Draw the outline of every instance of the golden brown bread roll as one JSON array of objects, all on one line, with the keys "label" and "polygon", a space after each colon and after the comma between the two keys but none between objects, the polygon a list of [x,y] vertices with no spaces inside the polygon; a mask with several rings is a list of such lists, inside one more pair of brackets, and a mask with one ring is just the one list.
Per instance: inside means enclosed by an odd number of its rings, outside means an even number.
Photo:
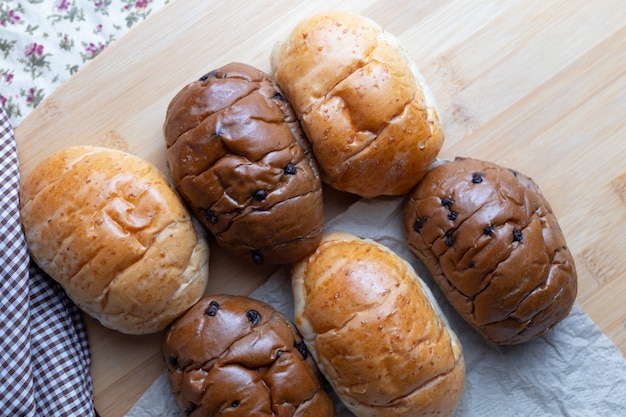
[{"label": "golden brown bread roll", "polygon": [[321,238],[323,227],[323,211],[321,181],[316,163],[291,107],[268,75],[246,64],[232,63],[207,74],[184,87],[170,102],[164,127],[169,163],[174,182],[183,197],[202,222],[215,236],[220,245],[239,255],[244,255],[258,264],[286,264],[299,259],[313,251]]},{"label": "golden brown bread roll", "polygon": [[209,248],[204,237],[195,229],[187,209],[163,175],[151,164],[140,158],[118,150],[86,146],[66,148],[46,158],[22,180],[20,193],[22,222],[32,258],[47,273],[62,286],[79,307],[108,327],[125,333],[136,334],[152,333],[163,329],[201,297],[207,284]]},{"label": "golden brown bread roll", "polygon": [[324,181],[339,189],[365,197],[405,194],[418,182],[438,154],[443,142],[443,134],[433,99],[415,65],[398,40],[385,31],[375,22],[362,16],[344,12],[328,12],[315,15],[299,23],[284,42],[278,43],[272,54],[271,62],[275,79],[294,108],[322,170]]},{"label": "golden brown bread roll", "polygon": [[409,264],[383,245],[342,232],[333,232],[324,236],[316,252],[294,265],[292,276],[295,308],[295,322],[318,366],[342,401],[356,416],[396,417],[436,415],[452,417],[459,402],[465,382],[465,368],[461,344],[452,330],[447,327],[431,295]]},{"label": "golden brown bread roll", "polygon": [[404,232],[409,247],[423,262],[430,271],[454,308],[480,333],[488,340],[496,344],[513,344],[525,342],[542,334],[567,316],[575,300],[577,291],[577,277],[573,259],[558,223],[548,203],[534,182],[526,176],[493,163],[467,158],[458,158],[432,169],[409,196],[404,208]]},{"label": "golden brown bread roll", "polygon": [[183,316],[173,323],[165,335],[162,348],[164,359],[167,365],[169,384],[181,412],[187,416],[258,416],[284,416],[332,417],[336,415],[332,401],[321,385],[319,372],[296,329],[284,315],[265,303],[249,297],[219,294],[203,298]]}]

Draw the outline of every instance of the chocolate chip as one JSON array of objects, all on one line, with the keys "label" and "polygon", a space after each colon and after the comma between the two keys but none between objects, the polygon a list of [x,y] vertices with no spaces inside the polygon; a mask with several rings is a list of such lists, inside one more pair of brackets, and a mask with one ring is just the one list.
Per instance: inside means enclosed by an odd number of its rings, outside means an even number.
[{"label": "chocolate chip", "polygon": [[492,234],[494,230],[494,226],[493,225],[489,225],[483,229],[483,234],[488,236]]},{"label": "chocolate chip", "polygon": [[520,230],[516,229],[514,229],[513,232],[513,242],[521,242],[523,239],[523,234]]},{"label": "chocolate chip", "polygon": [[263,256],[261,251],[259,250],[252,250],[251,253],[251,258],[253,262],[257,265],[262,265],[264,262]]},{"label": "chocolate chip", "polygon": [[468,263],[468,268],[473,268],[475,267],[475,263],[474,261],[470,261],[469,265]]},{"label": "chocolate chip", "polygon": [[452,247],[455,241],[455,237],[452,232],[453,231],[448,231],[444,237],[446,246],[451,247]]},{"label": "chocolate chip", "polygon": [[471,179],[472,183],[477,184],[482,182],[483,180],[483,174],[479,172],[473,172],[472,175]]},{"label": "chocolate chip", "polygon": [[418,233],[419,233],[422,228],[425,224],[427,220],[427,217],[425,216],[421,217],[417,217],[413,225],[413,230]]},{"label": "chocolate chip", "polygon": [[517,178],[519,174],[517,171],[509,168],[508,170]]},{"label": "chocolate chip", "polygon": [[174,356],[171,356],[169,360],[169,364],[174,367],[177,368],[178,368],[178,357]]},{"label": "chocolate chip", "polygon": [[196,410],[198,406],[195,404],[190,404],[184,411],[185,416],[189,416],[190,415]]},{"label": "chocolate chip", "polygon": [[254,192],[252,196],[255,200],[260,201],[260,202],[265,200],[267,196],[267,194],[265,190],[258,190]]},{"label": "chocolate chip", "polygon": [[441,200],[441,206],[443,206],[449,208],[454,202],[455,201],[451,198],[445,198]]},{"label": "chocolate chip", "polygon": [[259,312],[253,309],[249,310],[248,310],[246,314],[247,319],[253,324],[255,325],[259,323],[261,319],[261,316]]},{"label": "chocolate chip", "polygon": [[211,317],[215,316],[217,313],[220,307],[218,303],[215,301],[211,301],[209,304],[209,306],[206,311],[206,314]]},{"label": "chocolate chip", "polygon": [[217,78],[219,74],[215,71],[213,71],[211,72],[206,74],[199,78],[199,81],[205,81],[210,78]]},{"label": "chocolate chip", "polygon": [[451,211],[447,216],[448,219],[452,221],[453,221],[457,218],[458,214],[457,212],[453,211]]},{"label": "chocolate chip", "polygon": [[284,96],[279,92],[275,92],[275,93],[272,98],[275,99],[277,99],[281,101],[286,102],[286,100]]},{"label": "chocolate chip", "polygon": [[304,359],[307,359],[308,355],[308,351],[304,342],[305,341],[302,341],[298,343],[294,343],[294,347],[300,352]]},{"label": "chocolate chip", "polygon": [[284,171],[283,169],[285,175],[294,175],[297,173],[297,169],[295,165],[292,163],[288,163],[284,169]]},{"label": "chocolate chip", "polygon": [[199,211],[207,220],[208,222],[212,224],[216,224],[218,220],[218,218],[214,211],[209,209],[204,209],[200,208]]},{"label": "chocolate chip", "polygon": [[235,408],[239,406],[240,402],[239,400],[236,400],[232,402],[230,406],[231,408]]}]

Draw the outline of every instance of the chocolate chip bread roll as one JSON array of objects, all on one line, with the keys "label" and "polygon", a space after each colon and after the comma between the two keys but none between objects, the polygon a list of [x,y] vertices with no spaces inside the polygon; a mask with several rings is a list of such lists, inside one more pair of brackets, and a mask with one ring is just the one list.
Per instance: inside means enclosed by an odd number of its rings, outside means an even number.
[{"label": "chocolate chip bread roll", "polygon": [[528,341],[544,333],[567,316],[575,300],[577,291],[577,275],[573,259],[557,220],[548,203],[535,183],[528,177],[493,163],[467,158],[458,158],[432,169],[411,193],[404,207],[404,233],[409,247],[426,265],[454,308],[486,339],[496,344],[515,344]]},{"label": "chocolate chip bread roll", "polygon": [[315,252],[294,265],[292,276],[295,310],[295,322],[318,365],[338,396],[355,416],[363,417],[453,416],[461,397],[465,381],[465,367],[461,344],[442,316],[432,295],[409,264],[386,247],[372,240],[362,239],[348,233],[335,232],[325,235]]},{"label": "chocolate chip bread roll", "polygon": [[256,68],[240,63],[232,63],[207,74],[186,86],[173,98],[168,107],[164,128],[169,164],[174,183],[185,200],[221,246],[258,264],[286,264],[299,259],[313,251],[321,238],[323,226],[323,213],[321,181],[316,163],[292,109],[279,90],[272,78]]},{"label": "chocolate chip bread roll", "polygon": [[310,17],[297,24],[286,40],[277,44],[270,59],[275,79],[296,111],[322,170],[324,181],[336,188],[365,197],[406,194],[419,181],[437,155],[443,143],[443,134],[432,95],[413,61],[399,41],[370,19],[348,12],[325,12]]},{"label": "chocolate chip bread roll", "polygon": [[332,417],[336,415],[332,401],[321,385],[317,368],[296,329],[285,316],[267,304],[247,296],[214,295],[204,298],[173,324],[164,336],[162,351],[167,365],[169,385],[181,412],[186,416],[237,416],[244,417],[301,416]]}]

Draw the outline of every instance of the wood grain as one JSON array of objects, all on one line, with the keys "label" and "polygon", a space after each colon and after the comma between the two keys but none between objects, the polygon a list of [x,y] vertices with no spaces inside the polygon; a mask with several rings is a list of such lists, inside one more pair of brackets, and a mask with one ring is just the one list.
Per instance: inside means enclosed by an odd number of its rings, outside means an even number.
[{"label": "wood grain", "polygon": [[[537,182],[555,210],[577,264],[580,289],[577,301],[626,356],[626,256],[626,10],[623,0],[577,1],[496,1],[426,0],[418,2],[348,1],[264,1],[196,2],[177,0],[170,3],[105,50],[40,105],[15,129],[22,174],[27,174],[47,153],[74,144],[98,144],[127,150],[152,162],[167,173],[162,124],[168,102],[181,87],[208,71],[231,61],[243,61],[269,72],[269,54],[274,44],[304,17],[325,9],[351,10],[373,18],[401,40],[428,81],[438,102],[447,138],[440,157],[469,156],[499,163],[527,174]],[[93,359],[92,370],[97,411],[104,416],[123,416],[164,369],[160,353],[160,334],[138,337],[126,336],[106,329],[86,317]],[[220,250],[212,243],[209,292],[249,293],[266,280],[273,268],[252,268]],[[354,197],[325,188],[326,214],[329,219],[353,202]]]}]

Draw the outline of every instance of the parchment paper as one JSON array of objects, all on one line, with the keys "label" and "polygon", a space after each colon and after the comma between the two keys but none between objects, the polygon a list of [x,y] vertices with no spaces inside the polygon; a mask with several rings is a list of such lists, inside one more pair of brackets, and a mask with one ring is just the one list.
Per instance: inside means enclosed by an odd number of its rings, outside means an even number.
[{"label": "parchment paper", "polygon": [[[326,225],[327,231],[339,230],[375,240],[385,245],[410,262],[435,296],[445,317],[459,337],[463,346],[467,371],[465,389],[455,416],[505,417],[510,416],[626,416],[626,360],[617,348],[576,304],[567,318],[542,337],[521,345],[498,348],[488,343],[464,322],[447,302],[427,271],[404,244],[401,226],[402,198],[378,198],[359,201]],[[180,417],[172,396],[164,372],[128,413],[126,417],[140,417],[155,416]],[[250,296],[266,302],[293,319],[293,302],[288,269],[282,268]],[[339,417],[352,416],[334,395]]]}]

